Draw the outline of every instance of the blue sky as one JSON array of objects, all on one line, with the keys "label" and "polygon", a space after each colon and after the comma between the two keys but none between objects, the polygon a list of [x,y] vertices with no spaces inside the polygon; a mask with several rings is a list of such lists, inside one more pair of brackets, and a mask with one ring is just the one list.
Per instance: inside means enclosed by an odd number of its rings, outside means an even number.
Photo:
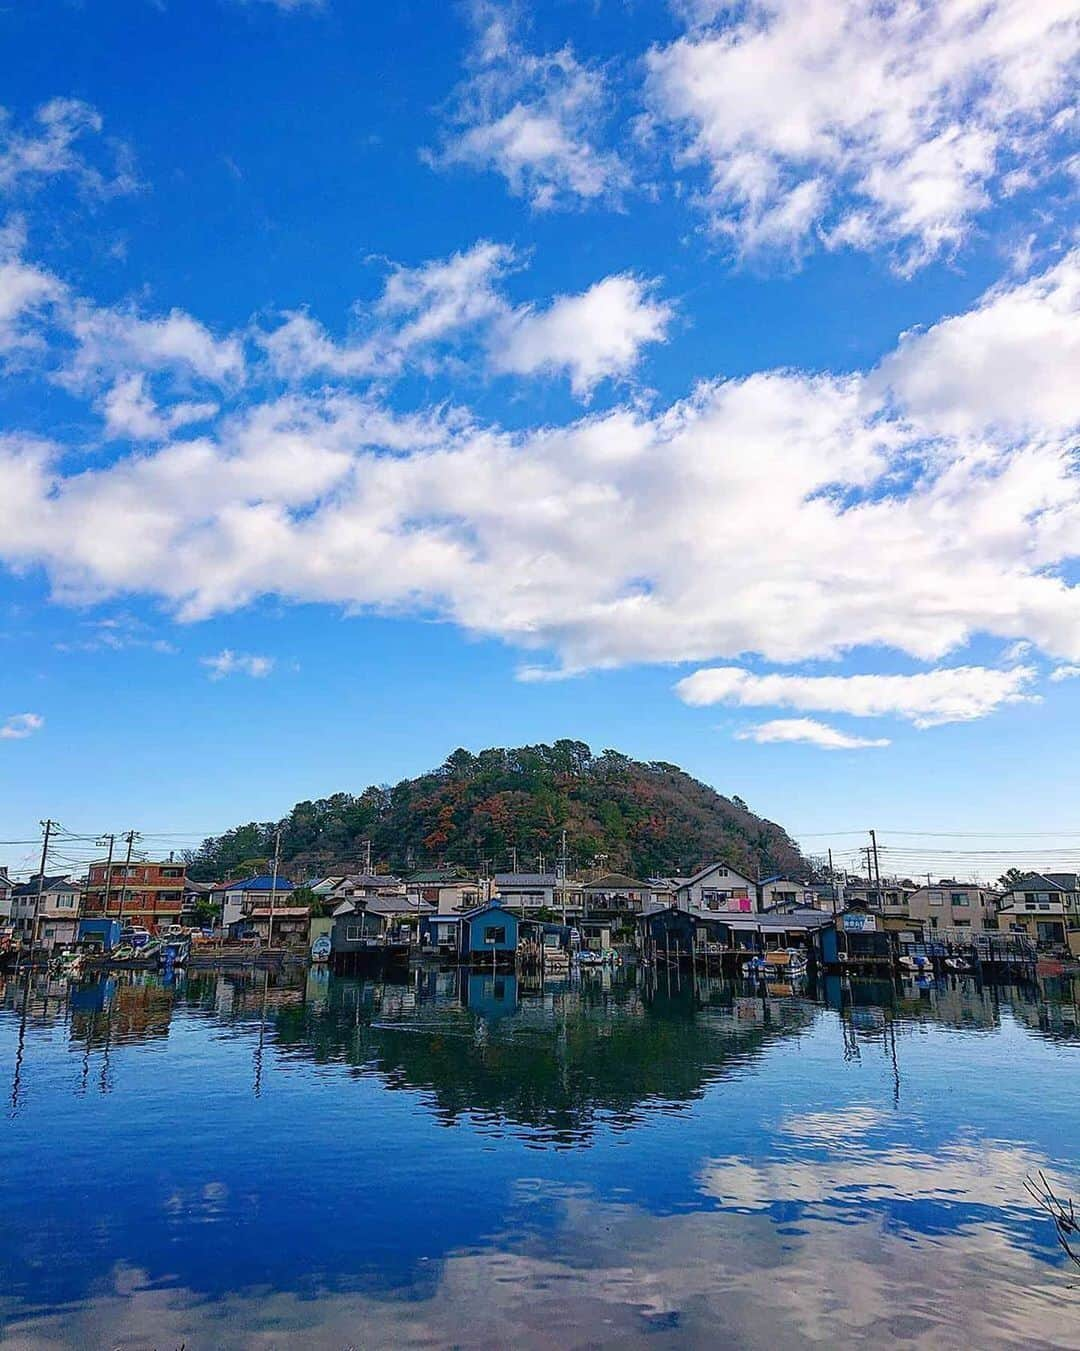
[{"label": "blue sky", "polygon": [[[932,3],[877,13],[851,0],[506,5],[212,0],[82,5],[44,1],[0,13],[7,62],[0,152],[0,838],[31,839],[45,815],[76,831],[146,829],[163,842],[283,813],[295,800],[394,779],[438,763],[450,749],[570,737],[681,765],[807,838],[862,828],[987,831],[986,841],[1047,830],[1062,850],[1080,836],[1075,802],[1080,600],[1074,588],[1080,504],[1074,461],[1080,345],[1071,107],[1078,25],[1065,0]],[[32,848],[0,845],[0,861],[25,868]]]}]

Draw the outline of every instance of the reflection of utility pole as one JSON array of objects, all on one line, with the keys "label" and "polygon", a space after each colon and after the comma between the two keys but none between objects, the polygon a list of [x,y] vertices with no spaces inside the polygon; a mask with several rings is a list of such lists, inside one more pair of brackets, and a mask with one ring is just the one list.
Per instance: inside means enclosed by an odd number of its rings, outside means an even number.
[{"label": "reflection of utility pole", "polygon": [[268,999],[268,986],[269,972],[267,968],[264,972],[264,981],[259,1033],[259,1037],[254,1056],[254,1076],[253,1093],[256,1098],[261,1097],[261,1085],[263,1062],[263,1055],[265,1028]]},{"label": "reflection of utility pole", "polygon": [[23,1003],[20,1020],[17,1048],[14,1069],[11,1098],[11,1118],[15,1117],[18,1111],[20,1090],[25,1046],[25,1038],[32,973],[29,969],[26,974]]}]

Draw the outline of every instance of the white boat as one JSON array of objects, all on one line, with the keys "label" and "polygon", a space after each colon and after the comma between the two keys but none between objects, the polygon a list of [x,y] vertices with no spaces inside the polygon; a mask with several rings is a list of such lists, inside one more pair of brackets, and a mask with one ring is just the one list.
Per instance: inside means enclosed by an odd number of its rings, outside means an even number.
[{"label": "white boat", "polygon": [[743,965],[743,974],[747,977],[784,980],[796,978],[805,974],[808,967],[807,955],[803,949],[792,948],[775,950],[756,955]]}]

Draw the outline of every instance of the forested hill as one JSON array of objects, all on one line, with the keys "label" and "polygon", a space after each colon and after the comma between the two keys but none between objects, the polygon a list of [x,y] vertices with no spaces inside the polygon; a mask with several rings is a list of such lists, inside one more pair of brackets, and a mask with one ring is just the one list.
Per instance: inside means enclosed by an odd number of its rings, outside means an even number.
[{"label": "forested hill", "polygon": [[[281,824],[283,871],[297,882],[315,874],[361,870],[368,839],[373,865],[396,872],[440,864],[508,871],[515,848],[520,870],[535,870],[541,855],[547,868],[553,868],[565,828],[570,869],[599,867],[640,877],[691,872],[705,862],[721,858],[752,875],[806,870],[798,848],[782,828],[753,814],[739,798],[726,798],[670,763],[637,761],[610,749],[597,756],[582,741],[562,740],[553,744],[472,752],[457,749],[438,770],[399,783],[298,804]],[[252,823],[207,840],[189,856],[189,874],[197,880],[225,879],[261,865],[272,854],[275,823]]]}]

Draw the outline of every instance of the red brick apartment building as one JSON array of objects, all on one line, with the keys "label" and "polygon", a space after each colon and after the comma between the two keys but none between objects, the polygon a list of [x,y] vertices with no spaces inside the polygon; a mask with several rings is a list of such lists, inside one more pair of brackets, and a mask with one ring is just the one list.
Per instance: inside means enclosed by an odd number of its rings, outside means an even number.
[{"label": "red brick apartment building", "polygon": [[105,895],[107,864],[103,861],[90,865],[83,898],[82,913],[84,917],[104,916],[121,917],[126,921],[154,932],[179,922],[186,883],[186,871],[184,863],[168,862],[114,862],[109,875],[108,896]]}]

